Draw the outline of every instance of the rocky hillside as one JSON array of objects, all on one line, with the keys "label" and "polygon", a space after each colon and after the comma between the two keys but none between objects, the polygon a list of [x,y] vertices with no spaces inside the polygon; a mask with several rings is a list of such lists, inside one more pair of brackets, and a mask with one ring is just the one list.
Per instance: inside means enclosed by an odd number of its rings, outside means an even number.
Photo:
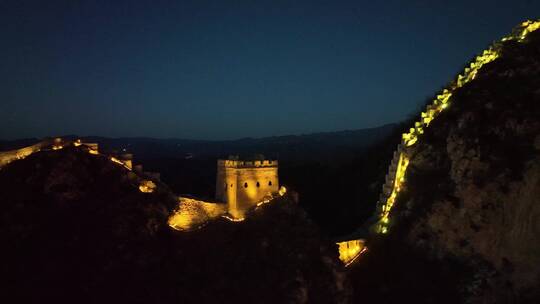
[{"label": "rocky hillside", "polygon": [[24,159],[13,162],[0,169],[0,242],[3,247],[0,251],[3,299],[18,303],[55,302],[118,303],[206,303],[225,302],[248,303],[304,302],[317,303],[346,303],[352,292],[342,272],[335,244],[321,237],[318,231],[291,199],[285,197],[256,211],[250,219],[239,223],[219,220],[196,232],[183,234],[167,227],[167,218],[177,203],[176,196],[164,185],[159,183],[152,193],[140,193],[136,176],[125,168],[112,162],[105,156],[86,153],[81,147],[69,147],[61,150],[37,152]]},{"label": "rocky hillside", "polygon": [[188,233],[178,232],[174,235],[175,250],[170,253],[176,256],[177,265],[168,270],[171,275],[176,275],[179,268],[186,275],[181,277],[181,284],[188,290],[197,290],[190,298],[207,303],[215,303],[219,298],[226,302],[255,303],[349,303],[352,290],[338,256],[337,245],[322,237],[319,231],[292,199],[286,195],[259,208],[247,216],[243,222],[232,223],[224,219],[212,222],[202,229]]},{"label": "rocky hillside", "polygon": [[434,301],[440,295],[449,302],[462,301],[473,303],[538,303],[540,298],[540,49],[540,30],[530,34],[524,42],[506,41],[500,57],[482,68],[474,80],[455,91],[450,107],[432,123],[410,152],[410,160],[405,186],[397,200],[391,215],[392,223],[389,236],[386,240],[373,239],[371,253],[355,271],[358,276],[373,273],[376,267],[381,267],[368,288],[358,290],[362,297],[387,298],[389,302],[402,301],[409,296],[418,303]]}]

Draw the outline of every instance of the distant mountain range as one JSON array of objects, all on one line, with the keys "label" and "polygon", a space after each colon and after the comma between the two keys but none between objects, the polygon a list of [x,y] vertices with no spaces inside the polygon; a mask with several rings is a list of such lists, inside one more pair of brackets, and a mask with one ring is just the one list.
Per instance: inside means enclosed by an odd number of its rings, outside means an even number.
[{"label": "distant mountain range", "polygon": [[[216,141],[178,139],[134,138],[111,138],[94,136],[80,137],[85,142],[97,142],[101,153],[132,153],[134,164],[143,166],[145,171],[160,172],[162,181],[177,195],[189,195],[209,200],[214,199],[216,180],[216,160],[231,155],[238,155],[244,159],[262,153],[266,158],[279,160],[279,183],[301,194],[299,203],[321,227],[330,234],[337,235],[350,232],[358,223],[372,214],[379,193],[380,185],[374,181],[382,182],[395,145],[399,142],[400,135],[398,124],[389,124],[375,128],[295,135]],[[10,141],[0,141],[0,151],[16,149],[34,144],[42,140],[30,138]],[[328,202],[342,202],[334,205],[332,214],[328,215]],[[80,138],[75,135],[68,135],[61,138],[72,139]]]},{"label": "distant mountain range", "polygon": [[[238,155],[242,157],[250,156],[254,154],[263,154],[268,158],[296,161],[318,160],[323,161],[331,159],[348,159],[367,147],[384,138],[395,128],[396,124],[388,124],[379,127],[364,129],[317,133],[302,135],[292,135],[257,138],[244,138],[236,140],[211,141],[205,140],[163,139],[139,137],[123,138],[113,138],[94,136],[80,137],[84,142],[96,142],[100,144],[100,150],[107,152],[132,153],[139,159],[170,157],[191,158],[209,158],[226,157],[230,155]],[[8,150],[15,149],[33,144],[41,140],[34,138],[8,141],[0,141],[0,150]],[[67,135],[63,138],[79,138],[75,135]]]}]

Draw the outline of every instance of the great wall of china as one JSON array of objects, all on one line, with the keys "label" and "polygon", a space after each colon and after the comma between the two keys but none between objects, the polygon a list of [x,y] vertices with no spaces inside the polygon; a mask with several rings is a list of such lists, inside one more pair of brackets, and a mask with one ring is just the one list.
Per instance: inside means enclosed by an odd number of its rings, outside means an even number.
[{"label": "great wall of china", "polygon": [[131,154],[113,155],[104,155],[99,152],[97,143],[85,143],[78,139],[76,140],[68,140],[60,138],[56,138],[52,139],[46,139],[33,145],[13,150],[0,152],[0,170],[8,164],[14,161],[23,159],[37,152],[44,151],[57,151],[69,146],[82,147],[90,154],[106,157],[112,162],[124,168],[130,172],[130,178],[137,181],[139,185],[138,187],[141,192],[148,193],[153,192],[156,187],[155,181],[159,181],[159,174],[151,172],[144,172],[141,165],[133,166]]},{"label": "great wall of china", "polygon": [[479,70],[486,64],[495,60],[500,56],[502,44],[507,41],[523,42],[529,33],[540,29],[540,20],[524,22],[514,29],[510,35],[501,39],[475,58],[456,79],[433,100],[420,115],[420,118],[407,133],[402,134],[402,141],[397,145],[387,171],[376,208],[375,221],[370,221],[366,223],[370,227],[362,227],[347,239],[337,243],[340,247],[340,258],[347,266],[352,264],[362,253],[366,252],[368,248],[365,243],[366,233],[378,233],[383,234],[388,233],[391,226],[390,214],[400,192],[405,185],[405,177],[414,146],[431,122],[442,112],[450,106],[452,96],[455,91],[476,78]]},{"label": "great wall of china", "polygon": [[391,225],[390,218],[390,213],[398,195],[405,184],[405,176],[412,150],[412,148],[417,142],[419,138],[434,119],[442,112],[450,106],[451,102],[451,98],[455,91],[476,78],[478,72],[484,65],[494,61],[500,56],[502,44],[507,41],[523,42],[529,33],[540,29],[540,20],[534,21],[525,21],[513,30],[510,35],[493,44],[486,50],[482,54],[477,56],[462,73],[458,75],[456,80],[451,83],[448,88],[443,90],[421,114],[420,118],[408,132],[402,135],[402,142],[397,146],[390,164],[376,209],[377,223],[371,228],[377,233],[387,233]]},{"label": "great wall of china", "polygon": [[[70,141],[59,138],[47,139],[33,145],[19,149],[0,152],[0,170],[6,165],[14,161],[23,159],[34,153],[41,151],[52,151],[60,150],[68,146],[83,146],[88,153],[107,157],[111,162],[128,170],[132,179],[138,178],[139,188],[142,193],[152,193],[156,187],[154,181],[159,180],[159,174],[150,172],[143,172],[141,165],[133,166],[132,157],[134,156],[130,154],[114,155],[116,156],[104,155],[99,152],[97,143],[85,143],[79,140]],[[222,203],[214,202],[208,202],[192,198],[178,196],[178,207],[171,214],[167,222],[171,228],[180,231],[187,232],[201,228],[212,220],[219,218],[223,218],[232,222],[240,222],[244,220],[244,216],[239,218],[229,215],[227,205]],[[347,266],[351,264],[360,254],[365,247],[363,245],[363,240],[356,239],[354,240],[344,240],[336,242],[340,260]],[[287,192],[286,188],[282,186],[276,191],[268,194],[261,198],[254,204],[253,209],[257,209],[264,205],[269,203],[280,197],[284,196]],[[139,175],[145,176],[149,178],[139,178]]]},{"label": "great wall of china", "polygon": [[16,160],[23,159],[30,155],[43,149],[48,146],[52,146],[52,141],[43,141],[36,144],[26,147],[19,149],[8,151],[4,151],[0,152],[0,168]]},{"label": "great wall of china", "polygon": [[[484,65],[494,61],[500,56],[502,43],[509,41],[523,42],[529,33],[540,29],[540,20],[535,21],[525,21],[520,25],[508,36],[495,43],[481,54],[477,56],[461,74],[428,105],[425,111],[421,113],[420,118],[408,132],[403,134],[401,143],[397,146],[388,169],[376,209],[376,223],[371,227],[371,231],[384,234],[388,232],[391,226],[390,216],[391,211],[400,192],[405,185],[405,177],[413,148],[425,130],[437,116],[451,105],[451,98],[455,91],[476,78],[478,72]],[[179,209],[170,216],[169,224],[173,229],[185,231],[201,226],[209,220],[220,216],[234,222],[240,221],[244,219],[227,217],[224,207],[220,207],[215,204],[188,198],[179,197]],[[0,152],[0,169],[12,161],[22,159],[36,152],[47,149],[58,150],[69,144],[77,145],[85,145],[91,154],[98,154],[97,144],[89,144],[78,141],[68,142],[56,139],[44,141],[34,145],[16,150]],[[362,253],[366,252],[365,239],[361,238],[350,238],[336,242],[339,252],[339,256],[345,266],[351,265]],[[156,187],[155,183],[150,179],[141,179],[139,188],[141,192],[148,193],[153,192]],[[134,169],[131,158],[121,159],[109,155],[110,160],[130,171]],[[275,197],[266,197],[258,203],[255,208],[272,201]],[[286,189],[282,188],[279,192],[280,197],[285,194]],[[136,165],[134,170],[142,172],[142,167]],[[149,173],[145,176],[152,176],[159,179],[159,175]]]}]

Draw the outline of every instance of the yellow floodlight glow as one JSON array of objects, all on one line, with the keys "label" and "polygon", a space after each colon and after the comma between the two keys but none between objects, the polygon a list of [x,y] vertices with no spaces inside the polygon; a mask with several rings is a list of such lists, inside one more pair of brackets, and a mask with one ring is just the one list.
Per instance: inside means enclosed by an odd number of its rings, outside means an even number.
[{"label": "yellow floodlight glow", "polygon": [[347,267],[351,265],[359,256],[367,250],[367,248],[363,239],[356,239],[354,240],[350,240],[341,242],[337,242],[339,254],[339,258],[343,263]]},{"label": "yellow floodlight glow", "polygon": [[120,160],[115,157],[111,156],[110,159],[112,161],[115,163],[116,163],[131,171],[132,169],[129,164],[129,163],[124,162]]},{"label": "yellow floodlight glow", "polygon": [[156,185],[153,181],[148,180],[144,180],[140,183],[139,188],[139,190],[144,193],[151,193],[155,191]]},{"label": "yellow floodlight glow", "polygon": [[123,164],[120,160],[116,158],[111,156],[110,159],[112,161],[118,164],[123,166]]},{"label": "yellow floodlight glow", "polygon": [[389,215],[391,210],[395,203],[397,196],[402,189],[404,185],[405,181],[405,174],[409,163],[409,159],[401,152],[399,159],[393,186],[391,193],[386,202],[380,217],[378,225],[378,229],[380,233],[387,233],[387,227],[389,224]]},{"label": "yellow floodlight glow", "polygon": [[[502,43],[497,42],[477,56],[462,73],[458,75],[456,80],[452,83],[438,95],[421,115],[420,120],[414,123],[414,128],[411,128],[408,133],[402,134],[402,144],[406,147],[410,147],[414,145],[418,142],[419,137],[429,125],[439,114],[450,106],[451,102],[451,98],[455,90],[462,87],[476,78],[480,69],[485,65],[495,60],[500,56]],[[380,233],[388,233],[389,215],[397,197],[404,185],[405,175],[409,160],[404,154],[404,152],[400,152],[399,163],[397,167],[392,191],[382,206],[376,230]],[[533,21],[528,20],[524,22],[508,36],[501,39],[502,42],[507,41],[512,41],[523,42],[529,33],[540,29],[540,20]]]},{"label": "yellow floodlight glow", "polygon": [[223,215],[225,211],[225,206],[222,204],[211,203],[191,198],[183,197],[178,197],[178,205],[174,212],[169,216],[168,225],[172,228],[179,231],[190,231],[201,228],[207,224],[210,221]]},{"label": "yellow floodlight glow", "polygon": [[244,217],[238,218],[233,217],[228,215],[223,215],[222,217],[232,222],[240,222],[245,220],[245,218]]}]

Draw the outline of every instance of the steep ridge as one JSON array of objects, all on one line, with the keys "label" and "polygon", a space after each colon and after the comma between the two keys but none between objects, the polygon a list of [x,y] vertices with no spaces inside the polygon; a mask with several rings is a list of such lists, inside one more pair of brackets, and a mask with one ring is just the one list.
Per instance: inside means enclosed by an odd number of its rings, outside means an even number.
[{"label": "steep ridge", "polygon": [[170,191],[167,186],[156,180],[150,192],[128,166],[103,154],[89,152],[85,146],[71,145],[37,151],[3,166],[0,171],[0,242],[3,246],[0,252],[3,293],[2,298],[8,302],[19,303],[51,302],[58,303],[213,303],[217,302],[260,303],[304,302],[315,303],[347,303],[352,292],[338,257],[337,245],[324,237],[290,196],[283,196],[254,210],[246,220],[234,223],[222,218],[209,223],[205,228],[191,233],[183,233],[173,230],[168,224],[169,217],[178,204],[177,196]]},{"label": "steep ridge", "polygon": [[[0,256],[3,262],[1,268],[4,291],[3,297],[8,301],[21,303],[43,301],[66,302],[72,300],[92,302],[109,293],[113,299],[121,289],[136,283],[137,273],[147,272],[157,266],[152,247],[156,245],[156,237],[168,229],[167,220],[169,213],[176,205],[176,199],[169,190],[160,183],[152,193],[141,193],[137,178],[132,177],[132,172],[113,162],[107,156],[88,153],[83,146],[72,146],[61,149],[35,152],[24,159],[13,162],[0,169],[0,200],[2,208],[0,214],[0,240],[4,246]],[[87,299],[79,299],[84,294]]]},{"label": "steep ridge", "polygon": [[481,54],[476,57],[462,73],[458,75],[456,80],[450,84],[448,88],[444,89],[431,103],[427,105],[425,112],[422,112],[419,119],[410,130],[402,135],[402,141],[398,146],[392,159],[380,199],[378,203],[379,220],[376,228],[377,232],[386,233],[388,229],[389,219],[389,214],[400,191],[404,184],[404,178],[409,161],[409,147],[413,147],[424,133],[431,123],[437,117],[450,106],[453,101],[453,95],[463,87],[475,79],[483,66],[492,62],[501,56],[504,45],[508,45],[516,42],[521,43],[525,42],[529,34],[540,28],[540,21],[526,21],[513,30],[512,34],[495,43]]},{"label": "steep ridge", "polygon": [[504,38],[477,58],[469,68],[422,113],[422,119],[404,137],[390,171],[379,209],[379,220],[373,228],[379,235],[372,236],[368,243],[369,253],[361,259],[354,275],[360,277],[372,273],[372,281],[357,287],[357,296],[396,302],[411,300],[418,302],[429,302],[438,299],[449,302],[464,301],[471,303],[537,303],[540,299],[540,222],[540,33],[540,22],[524,22],[508,37]]}]

